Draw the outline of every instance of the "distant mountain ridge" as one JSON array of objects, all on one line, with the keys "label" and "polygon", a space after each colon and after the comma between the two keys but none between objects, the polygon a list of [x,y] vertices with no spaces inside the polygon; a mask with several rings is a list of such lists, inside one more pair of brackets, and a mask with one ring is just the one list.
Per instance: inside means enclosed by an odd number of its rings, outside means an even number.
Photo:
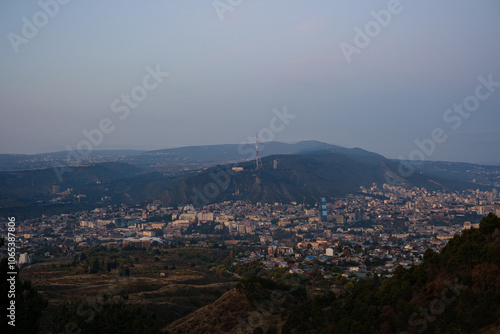
[{"label": "distant mountain ridge", "polygon": [[[393,181],[397,184],[407,187],[424,187],[430,190],[457,190],[481,187],[470,183],[438,177],[431,175],[416,173],[407,178],[402,178],[398,174],[399,163],[392,161],[380,156],[367,154],[363,151],[349,151],[345,154],[322,151],[300,154],[272,155],[262,159],[263,169],[256,172],[253,160],[236,165],[244,170],[240,172],[233,172],[230,165],[212,167],[196,173],[189,174],[172,182],[172,186],[166,188],[157,198],[166,203],[174,203],[178,198],[178,189],[184,189],[180,198],[187,203],[204,204],[229,200],[241,200],[272,203],[277,202],[287,203],[294,202],[318,203],[321,197],[331,198],[344,196],[348,194],[358,192],[361,186],[369,186],[375,183],[380,185]],[[272,164],[277,160],[277,170]]]},{"label": "distant mountain ridge", "polygon": [[[159,166],[170,166],[185,167],[189,170],[233,162],[240,162],[255,158],[255,143],[251,142],[236,144],[189,146],[148,151],[138,150],[94,150],[81,155],[75,152],[70,154],[66,151],[36,154],[0,154],[0,171],[20,170],[49,168],[56,166],[75,165],[110,162],[120,162],[134,165],[141,168],[155,168]],[[259,143],[259,154],[261,158],[272,155],[281,154],[299,154],[319,152],[330,152],[353,156],[367,156],[383,158],[382,155],[359,148],[348,148],[313,140],[309,140],[290,144],[276,141]],[[452,162],[420,161],[417,171],[445,173],[451,166],[456,176],[460,175],[462,180],[467,181],[478,179],[489,185],[493,184],[495,180],[486,180],[481,176],[482,172],[478,171],[478,177],[474,174],[472,178],[466,174],[469,166],[481,166],[482,170],[496,170],[500,166],[480,165],[468,163]]]},{"label": "distant mountain ridge", "polygon": [[[78,153],[65,151],[58,151],[56,152],[34,154],[0,154],[0,171],[26,170],[30,170],[48,168],[58,166],[70,165],[75,164],[75,156],[78,156]],[[145,152],[147,151],[135,150],[94,150],[86,153],[78,157],[81,159],[76,164],[95,162],[106,162],[118,162],[125,157],[131,157]]]},{"label": "distant mountain ridge", "polygon": [[[373,183],[380,185],[386,183],[410,187],[424,187],[430,190],[461,190],[470,189],[491,190],[492,186],[473,183],[468,173],[475,173],[479,176],[484,175],[486,169],[480,166],[438,163],[421,167],[408,177],[402,177],[399,172],[400,162],[388,159],[378,154],[358,148],[349,149],[319,142],[310,141],[293,144],[275,143],[264,143],[263,151],[268,153],[277,152],[282,153],[262,157],[263,169],[256,171],[254,159],[250,158],[229,163],[212,162],[211,167],[197,166],[194,161],[199,153],[198,161],[205,161],[218,151],[219,158],[230,159],[239,156],[238,149],[250,148],[250,146],[228,145],[171,149],[135,155],[138,159],[146,159],[147,154],[168,156],[176,161],[190,161],[195,165],[190,169],[183,169],[184,164],[172,162],[172,168],[179,170],[176,174],[155,171],[120,162],[93,164],[70,167],[71,171],[63,174],[62,183],[53,168],[35,170],[0,172],[0,208],[16,208],[16,212],[27,206],[48,205],[59,197],[52,186],[57,186],[62,191],[72,187],[74,195],[85,195],[77,197],[61,197],[60,204],[74,204],[91,208],[102,205],[126,203],[133,204],[157,200],[168,206],[194,204],[198,206],[228,200],[241,200],[253,202],[282,203],[317,203],[321,197],[335,198],[358,192],[361,186],[370,187]],[[492,175],[487,181],[491,183],[495,175],[500,175],[500,169],[489,168],[488,172]],[[44,207],[34,210],[38,212],[48,209]],[[232,167],[240,167],[235,172]]]},{"label": "distant mountain ridge", "polygon": [[[132,164],[142,168],[146,168],[157,165],[201,163],[209,163],[214,164],[241,161],[255,158],[255,143],[190,146],[149,151],[131,150],[94,150],[85,155],[69,154],[65,151],[30,155],[22,154],[0,154],[0,171],[35,169],[47,168],[55,166],[76,165],[83,163],[114,162],[120,162]],[[264,142],[259,144],[259,155],[263,157],[278,154],[295,154],[308,152],[328,150],[334,152],[348,154],[355,154],[378,155],[358,148],[350,149],[317,141],[311,140],[291,144],[279,142]]]},{"label": "distant mountain ridge", "polygon": [[87,166],[76,167],[72,167],[59,175],[53,168],[34,170],[22,171],[0,172],[0,208],[4,207],[26,205],[38,201],[45,201],[52,195],[55,185],[60,192],[69,189],[78,189],[83,186],[100,182],[106,183],[112,180],[120,179],[130,177],[141,172],[139,168],[127,164],[119,163],[106,163]]},{"label": "distant mountain ridge", "polygon": [[[255,157],[255,149],[256,143],[244,143],[240,144],[228,144],[218,145],[192,146],[168,149],[145,152],[144,155],[159,154],[166,154],[195,161],[238,161],[250,159]],[[259,143],[259,155],[262,157],[279,154],[298,154],[307,152],[322,151],[327,151],[346,154],[357,154],[376,155],[378,154],[357,148],[351,149],[331,144],[311,140],[309,141],[302,141],[292,144],[273,141],[274,142],[263,142]]]},{"label": "distant mountain ridge", "polygon": [[[285,203],[296,202],[317,203],[321,197],[334,198],[357,192],[361,186],[370,186],[375,183],[380,185],[394,179],[398,184],[408,187],[416,186],[425,187],[431,190],[454,190],[467,189],[478,185],[417,173],[405,179],[398,178],[397,171],[399,164],[391,160],[357,151],[349,151],[345,154],[323,151],[300,154],[286,154],[269,156],[262,159],[263,168],[257,172],[253,161],[216,166],[174,177],[155,172],[142,173],[137,171],[123,177],[113,178],[100,183],[92,182],[81,184],[74,192],[86,195],[86,200],[97,205],[102,197],[107,196],[114,203],[125,203],[130,204],[158,200],[169,206],[192,204],[199,206],[211,203],[229,200],[239,200],[270,203],[279,202]],[[241,171],[233,171],[232,167],[240,167]],[[70,172],[66,177],[73,178]],[[278,167],[274,169],[275,159]]]}]

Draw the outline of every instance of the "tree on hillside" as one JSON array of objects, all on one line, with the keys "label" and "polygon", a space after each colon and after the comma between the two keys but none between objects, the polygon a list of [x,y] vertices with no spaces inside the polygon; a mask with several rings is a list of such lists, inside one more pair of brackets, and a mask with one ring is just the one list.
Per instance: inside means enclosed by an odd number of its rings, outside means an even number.
[{"label": "tree on hillside", "polygon": [[91,267],[89,271],[90,274],[95,274],[99,272],[100,268],[99,260],[96,258],[95,258]]},{"label": "tree on hillside", "polygon": [[487,235],[490,241],[492,238],[493,233],[496,229],[500,228],[500,218],[499,218],[494,214],[490,212],[487,217],[483,218],[480,223],[479,228],[481,232],[482,233]]},{"label": "tree on hillside", "polygon": [[397,333],[404,332],[417,333],[477,333],[486,328],[500,325],[500,232],[500,219],[491,213],[481,221],[479,230],[475,228],[463,230],[461,234],[450,239],[446,246],[438,253],[429,248],[423,256],[424,262],[406,269],[398,266],[391,277],[380,282],[373,280],[351,281],[343,287],[343,292],[336,299],[317,297],[305,303],[298,303],[285,310],[286,320],[281,333],[323,333],[329,331],[335,333]]}]

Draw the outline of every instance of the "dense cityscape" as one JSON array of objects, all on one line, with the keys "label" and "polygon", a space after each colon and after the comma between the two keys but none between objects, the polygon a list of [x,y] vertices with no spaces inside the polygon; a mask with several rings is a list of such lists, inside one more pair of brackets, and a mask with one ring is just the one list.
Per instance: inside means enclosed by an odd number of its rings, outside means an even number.
[{"label": "dense cityscape", "polygon": [[[209,247],[215,244],[238,248],[242,252],[236,261],[262,260],[263,265],[269,268],[277,266],[289,268],[290,272],[306,273],[313,258],[341,267],[346,277],[352,274],[363,277],[372,271],[388,275],[399,265],[407,267],[421,262],[425,251],[429,248],[439,251],[449,239],[466,229],[477,227],[481,217],[490,212],[500,215],[500,203],[497,191],[429,192],[420,188],[406,189],[395,186],[384,185],[380,188],[375,185],[368,188],[361,187],[360,193],[326,203],[327,215],[322,217],[321,203],[311,206],[296,203],[284,204],[276,203],[272,204],[236,202],[226,202],[208,205],[197,209],[190,205],[177,208],[165,207],[158,203],[132,206],[110,206],[73,214],[64,214],[19,222],[17,229],[19,244],[20,265],[57,258],[70,258],[81,253],[85,248],[101,245],[111,248],[133,247],[138,248],[165,247],[173,243],[196,247]],[[332,272],[324,269],[323,274],[331,277]]]}]

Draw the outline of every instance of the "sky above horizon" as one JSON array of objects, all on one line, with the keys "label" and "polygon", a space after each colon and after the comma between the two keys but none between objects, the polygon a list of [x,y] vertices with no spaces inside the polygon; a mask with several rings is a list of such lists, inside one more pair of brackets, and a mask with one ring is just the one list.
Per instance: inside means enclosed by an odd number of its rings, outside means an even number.
[{"label": "sky above horizon", "polygon": [[426,0],[355,1],[244,0],[196,1],[64,0],[20,1],[0,1],[0,153],[38,153],[80,148],[80,152],[107,149],[157,149],[184,146],[249,142],[258,133],[259,139],[293,143],[303,140],[316,140],[347,147],[359,147],[392,158],[439,160],[500,164],[500,3],[496,0],[473,1],[459,0],[434,2]]}]

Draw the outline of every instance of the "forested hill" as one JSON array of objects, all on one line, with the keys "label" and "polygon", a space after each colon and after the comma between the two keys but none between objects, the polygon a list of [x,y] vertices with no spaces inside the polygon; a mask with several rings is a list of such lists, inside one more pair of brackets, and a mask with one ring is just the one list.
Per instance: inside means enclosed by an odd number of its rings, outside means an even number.
[{"label": "forested hill", "polygon": [[464,230],[461,235],[452,238],[440,253],[428,250],[422,263],[409,268],[397,267],[392,277],[388,278],[376,276],[358,280],[351,280],[344,284],[340,291],[333,292],[320,284],[322,275],[319,271],[310,275],[291,274],[278,269],[271,272],[250,266],[247,274],[240,272],[243,276],[236,288],[231,290],[216,301],[168,325],[164,330],[168,333],[280,333],[284,334],[363,333],[392,334],[425,333],[482,333],[491,334],[500,332],[500,219],[491,213],[481,221],[479,229]]},{"label": "forested hill", "polygon": [[380,284],[378,279],[360,281],[349,285],[346,293],[337,297],[333,294],[294,306],[287,314],[287,319],[282,329],[282,333],[462,333],[498,333],[500,328],[500,218],[490,214],[481,221],[479,229],[464,230],[461,235],[452,238],[439,254],[431,250],[426,251],[423,263],[409,269],[397,268],[393,277],[384,281]]}]

